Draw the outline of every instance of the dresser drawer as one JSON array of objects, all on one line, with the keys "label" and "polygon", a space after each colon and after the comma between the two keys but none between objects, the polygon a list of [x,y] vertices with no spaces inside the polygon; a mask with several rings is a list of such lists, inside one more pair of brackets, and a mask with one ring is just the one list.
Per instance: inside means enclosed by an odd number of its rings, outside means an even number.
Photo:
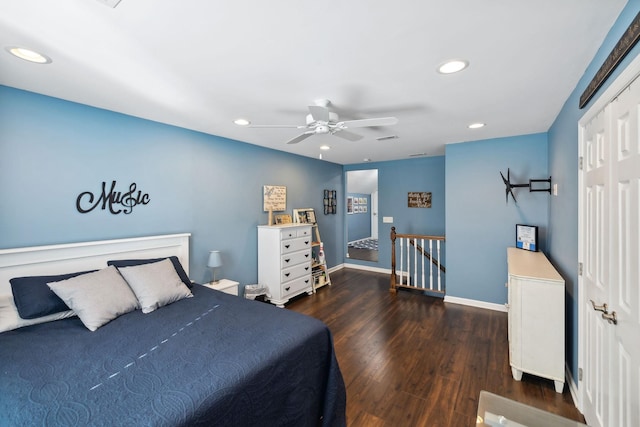
[{"label": "dresser drawer", "polygon": [[310,275],[305,277],[302,277],[282,284],[281,287],[282,297],[287,298],[292,295],[300,292],[305,289],[311,289],[311,279]]},{"label": "dresser drawer", "polygon": [[292,239],[298,237],[298,230],[295,229],[287,230],[286,229],[281,231],[280,238],[281,240],[285,240]]},{"label": "dresser drawer", "polygon": [[281,253],[284,254],[303,250],[311,247],[311,237],[301,237],[303,238],[298,238],[286,240],[281,241]]},{"label": "dresser drawer", "polygon": [[311,236],[311,228],[306,228],[298,230],[297,231],[297,237],[300,237]]},{"label": "dresser drawer", "polygon": [[299,277],[304,276],[308,276],[311,272],[311,262],[305,262],[307,263],[300,264],[287,268],[283,269],[281,275],[281,282],[286,282]]},{"label": "dresser drawer", "polygon": [[287,268],[299,264],[307,262],[311,260],[311,253],[310,249],[305,251],[300,251],[292,253],[284,254],[286,255],[281,256],[281,268]]}]

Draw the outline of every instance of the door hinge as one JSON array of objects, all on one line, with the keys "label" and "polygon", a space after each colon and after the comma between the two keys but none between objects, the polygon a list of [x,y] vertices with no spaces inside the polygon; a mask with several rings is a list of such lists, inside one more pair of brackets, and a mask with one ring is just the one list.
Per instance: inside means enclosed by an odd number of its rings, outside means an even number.
[{"label": "door hinge", "polygon": [[583,263],[581,262],[579,262],[578,267],[578,275],[581,276],[583,275]]},{"label": "door hinge", "polygon": [[583,170],[583,156],[581,156],[580,155],[578,164],[579,170]]},{"label": "door hinge", "polygon": [[584,369],[580,368],[578,370],[578,380],[581,381],[583,380],[583,370]]}]

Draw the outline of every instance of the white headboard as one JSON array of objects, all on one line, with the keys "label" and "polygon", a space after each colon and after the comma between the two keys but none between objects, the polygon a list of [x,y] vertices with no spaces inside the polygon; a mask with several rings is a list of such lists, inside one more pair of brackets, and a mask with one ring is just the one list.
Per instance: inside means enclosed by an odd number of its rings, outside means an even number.
[{"label": "white headboard", "polygon": [[14,277],[47,275],[53,275],[105,268],[108,260],[158,258],[172,256],[177,256],[188,276],[189,273],[189,243],[190,233],[153,236],[66,244],[42,246],[0,250],[0,295],[12,295],[9,279]]}]

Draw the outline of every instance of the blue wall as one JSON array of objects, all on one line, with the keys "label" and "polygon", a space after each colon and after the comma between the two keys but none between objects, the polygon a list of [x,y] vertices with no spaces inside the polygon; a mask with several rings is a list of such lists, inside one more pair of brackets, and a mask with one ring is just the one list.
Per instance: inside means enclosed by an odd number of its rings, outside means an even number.
[{"label": "blue wall", "polygon": [[505,187],[499,173],[507,174],[507,168],[511,169],[511,183],[528,183],[530,179],[545,179],[549,177],[547,167],[548,149],[546,133],[446,145],[446,185],[447,291],[448,296],[502,304],[507,302],[507,292],[505,285],[507,277],[506,248],[515,245],[515,224],[538,225],[541,247],[544,251],[548,224],[549,194],[544,192],[531,192],[526,188],[514,189],[518,203],[505,201]]},{"label": "blue wall", "polygon": [[[192,232],[190,269],[193,280],[211,281],[211,272],[205,267],[209,250],[221,250],[224,264],[218,275],[249,284],[257,281],[257,225],[266,223],[268,214],[262,211],[262,185],[282,185],[287,187],[287,212],[297,207],[311,207],[322,213],[324,189],[336,189],[339,199],[343,198],[343,166],[308,158],[297,156],[60,100],[11,88],[0,86],[0,213],[0,248],[6,248],[184,232]],[[101,193],[101,182],[117,181],[117,190],[125,192],[134,181],[140,191],[149,194],[150,204],[135,207],[132,213],[115,215],[98,209],[86,214],[78,213],[75,205],[77,196],[84,191]],[[344,215],[319,215],[318,220],[321,228],[329,266],[341,264],[344,256],[343,235]]]},{"label": "blue wall", "polygon": [[636,45],[590,102],[583,110],[578,108],[579,98],[622,35],[640,10],[640,0],[630,0],[623,10],[573,92],[566,102],[549,131],[549,168],[551,174],[559,185],[559,196],[552,198],[550,209],[549,250],[552,260],[566,281],[566,294],[567,358],[574,379],[578,377],[578,275],[577,271],[578,261],[578,121],[598,97],[640,52],[640,44]]},{"label": "blue wall", "polygon": [[[379,241],[379,262],[371,262],[349,259],[349,264],[359,264],[388,269],[391,268],[391,251],[390,234],[391,226],[395,226],[398,233],[426,234],[431,235],[444,235],[445,227],[445,156],[439,156],[384,162],[372,162],[344,166],[345,171],[369,169],[378,169],[378,219]],[[407,203],[408,192],[419,192],[432,192],[432,208],[408,208]],[[382,223],[383,217],[393,217],[393,223]],[[443,256],[442,262],[446,266],[446,261]],[[348,245],[345,239],[344,248]]]}]

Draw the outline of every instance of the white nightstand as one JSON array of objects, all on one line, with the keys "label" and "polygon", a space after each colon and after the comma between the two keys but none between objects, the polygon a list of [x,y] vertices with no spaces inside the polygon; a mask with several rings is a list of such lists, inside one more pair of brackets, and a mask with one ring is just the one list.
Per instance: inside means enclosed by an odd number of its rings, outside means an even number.
[{"label": "white nightstand", "polygon": [[232,295],[238,296],[238,288],[239,282],[234,281],[227,279],[222,279],[215,282],[210,282],[203,285]]}]

